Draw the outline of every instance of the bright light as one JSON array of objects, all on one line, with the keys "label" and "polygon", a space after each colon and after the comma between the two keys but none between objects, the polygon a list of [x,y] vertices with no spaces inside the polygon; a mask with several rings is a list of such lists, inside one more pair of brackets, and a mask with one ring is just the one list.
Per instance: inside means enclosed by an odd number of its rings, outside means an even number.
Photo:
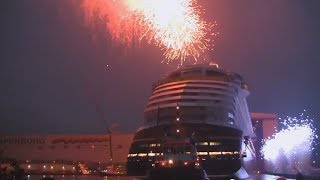
[{"label": "bright light", "polygon": [[219,155],[223,152],[209,152],[209,155]]},{"label": "bright light", "polygon": [[138,155],[139,154],[134,153],[136,154],[128,154],[128,157],[134,157]]},{"label": "bright light", "polygon": [[46,169],[46,165],[44,165],[43,168]]},{"label": "bright light", "polygon": [[180,131],[181,130],[177,129],[176,132],[179,133]]},{"label": "bright light", "polygon": [[208,155],[208,152],[197,152],[197,155]]},{"label": "bright light", "polygon": [[209,65],[212,66],[216,66],[216,68],[219,68],[219,65],[216,63],[210,62]]},{"label": "bright light", "polygon": [[312,142],[318,137],[315,133],[315,129],[312,124],[314,119],[311,119],[303,113],[301,113],[299,117],[287,117],[282,123],[285,128],[276,133],[270,138],[264,140],[263,145],[261,149],[261,153],[269,165],[272,171],[275,171],[279,173],[291,173],[306,172],[310,171],[309,166],[311,164]]},{"label": "bright light", "polygon": [[302,151],[306,152],[310,150],[312,148],[310,148],[312,140],[312,136],[313,132],[311,128],[309,126],[305,125],[299,126],[300,125],[296,125],[283,130],[282,130],[274,135],[274,137],[266,141],[262,151],[265,159],[269,160],[273,160],[275,157],[276,159],[279,154],[280,153],[284,153],[284,155],[289,155],[293,153],[299,153],[296,151]]},{"label": "bright light", "polygon": [[31,165],[28,165],[28,169],[32,168],[31,167]]},{"label": "bright light", "polygon": [[188,162],[184,162],[184,165],[188,165]]},{"label": "bright light", "polygon": [[178,116],[176,119],[178,122],[180,120]]},{"label": "bright light", "polygon": [[168,162],[169,164],[173,164],[173,160],[171,158]]},{"label": "bright light", "polygon": [[145,40],[151,44],[155,44],[163,50],[165,58],[169,61],[178,60],[182,63],[189,57],[193,60],[197,61],[200,56],[204,55],[203,52],[211,50],[213,46],[212,37],[219,33],[212,33],[213,26],[217,24],[206,23],[200,16],[203,10],[197,3],[197,0],[84,0],[82,6],[85,13],[85,22],[96,31],[98,21],[106,30],[106,34],[110,35],[114,43],[130,48],[134,44],[139,44],[141,40]]},{"label": "bright light", "polygon": [[138,156],[140,157],[144,157],[148,155],[147,153],[139,153]]}]

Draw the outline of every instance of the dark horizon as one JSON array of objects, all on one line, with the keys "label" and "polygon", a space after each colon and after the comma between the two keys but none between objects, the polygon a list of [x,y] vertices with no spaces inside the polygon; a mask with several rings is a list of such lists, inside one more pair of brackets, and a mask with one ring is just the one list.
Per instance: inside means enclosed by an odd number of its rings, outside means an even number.
[{"label": "dark horizon", "polygon": [[[156,81],[163,75],[175,69],[175,64],[168,65],[161,62],[163,58],[160,48],[144,44],[131,50],[125,54],[121,48],[112,48],[109,41],[104,38],[92,41],[90,30],[84,26],[79,8],[69,1],[9,1],[1,1],[0,21],[2,22],[0,31],[1,37],[0,47],[1,71],[0,106],[1,134],[92,133],[104,133],[107,127],[115,123],[119,125],[114,131],[134,132],[143,122],[143,109],[151,92],[152,83]],[[248,99],[249,108],[251,112],[277,113],[280,117],[286,115],[296,115],[306,109],[316,120],[315,126],[319,127],[320,91],[319,52],[320,33],[319,10],[320,1],[289,0],[279,1],[257,2],[253,0],[235,1],[206,1],[202,0],[198,2],[206,9],[205,17],[209,22],[217,21],[217,30],[220,34],[215,41],[215,47],[209,56],[222,67],[241,74],[249,85],[251,94]]]}]

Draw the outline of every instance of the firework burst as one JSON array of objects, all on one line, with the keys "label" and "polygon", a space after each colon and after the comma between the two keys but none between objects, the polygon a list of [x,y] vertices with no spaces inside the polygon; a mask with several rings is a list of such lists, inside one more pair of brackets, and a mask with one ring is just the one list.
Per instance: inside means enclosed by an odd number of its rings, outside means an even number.
[{"label": "firework burst", "polygon": [[318,137],[315,133],[315,129],[312,124],[314,120],[305,115],[305,113],[301,113],[298,117],[291,117],[287,116],[281,123],[285,128],[276,133],[270,138],[263,140],[263,146],[261,149],[261,153],[263,157],[268,163],[272,167],[272,171],[275,171],[279,173],[293,173],[302,172],[306,173],[310,169],[312,148],[314,141]]},{"label": "firework burst", "polygon": [[136,21],[137,20],[135,12],[128,6],[127,1],[107,0],[83,0],[82,6],[84,11],[84,18],[86,25],[92,28],[94,33],[99,32],[103,29],[107,37],[111,37],[112,42],[120,44],[129,47],[133,42],[133,37],[134,31],[140,32],[138,31],[141,29]]},{"label": "firework burst", "polygon": [[159,1],[155,0],[152,1],[148,0],[141,0],[142,2],[138,10],[143,15],[143,21],[150,30],[146,34],[148,38],[149,42],[153,42],[165,50],[164,56],[169,60],[179,59],[183,61],[188,57],[193,57],[196,61],[202,52],[210,48],[210,38],[207,37],[207,33],[211,29],[211,25],[200,19],[201,10],[194,0],[163,0]]},{"label": "firework burst", "polygon": [[213,48],[212,37],[219,33],[212,33],[213,26],[217,24],[211,24],[206,22],[200,17],[202,8],[196,3],[196,0],[110,0],[84,0],[83,5],[87,24],[94,26],[97,20],[105,22],[105,27],[110,34],[113,40],[130,47],[133,41],[140,41],[144,38],[148,43],[157,45],[164,51],[164,55],[167,61],[178,60],[182,63],[188,58],[196,60],[206,51]]}]

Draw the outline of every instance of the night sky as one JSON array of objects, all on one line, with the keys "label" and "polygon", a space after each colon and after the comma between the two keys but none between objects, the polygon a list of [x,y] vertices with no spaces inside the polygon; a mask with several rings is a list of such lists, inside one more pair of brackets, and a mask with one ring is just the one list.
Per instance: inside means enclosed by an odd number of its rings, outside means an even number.
[{"label": "night sky", "polygon": [[[84,24],[79,1],[67,0],[2,0],[0,4],[0,104],[0,134],[76,133],[106,133],[106,126],[116,123],[120,125],[113,130],[133,132],[143,123],[143,110],[151,91],[151,84],[168,72],[175,69],[175,64],[168,65],[161,62],[163,57],[160,49],[152,45],[142,44],[125,52],[122,48],[114,47],[108,39],[104,37],[103,32],[98,33],[98,39],[92,40],[92,32]],[[244,76],[250,87],[249,108],[251,112],[269,112],[284,115],[295,115],[305,109],[319,121],[320,97],[320,0],[270,0],[266,1],[246,0],[199,0],[200,4],[206,8],[205,20],[217,22],[216,30],[221,33],[215,41],[215,47],[209,56],[222,67],[239,73]]]}]

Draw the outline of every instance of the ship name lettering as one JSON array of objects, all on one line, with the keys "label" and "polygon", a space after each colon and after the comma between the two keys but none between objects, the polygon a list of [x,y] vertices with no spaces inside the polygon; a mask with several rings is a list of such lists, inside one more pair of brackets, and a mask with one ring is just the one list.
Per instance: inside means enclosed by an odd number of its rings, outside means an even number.
[{"label": "ship name lettering", "polygon": [[44,138],[0,138],[0,144],[44,144],[46,143],[46,139]]}]

